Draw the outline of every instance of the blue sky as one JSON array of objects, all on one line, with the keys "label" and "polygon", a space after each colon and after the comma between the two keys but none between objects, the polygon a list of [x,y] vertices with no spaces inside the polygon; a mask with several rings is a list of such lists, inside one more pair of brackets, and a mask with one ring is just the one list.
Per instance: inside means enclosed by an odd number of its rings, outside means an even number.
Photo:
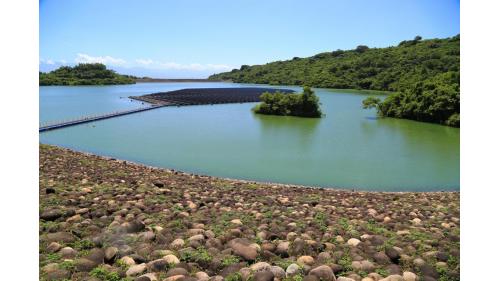
[{"label": "blue sky", "polygon": [[401,41],[420,35],[424,38],[440,38],[453,36],[460,33],[459,1],[397,0],[362,1],[356,0],[323,1],[233,0],[210,1],[178,0],[165,1],[95,0],[76,1],[40,0],[40,71],[52,70],[63,64],[70,65],[81,62],[102,62],[121,73],[164,78],[203,78],[211,74],[238,68],[243,64],[262,64],[273,61],[309,56],[322,52],[340,49],[351,49],[361,44],[376,48],[396,45]]}]

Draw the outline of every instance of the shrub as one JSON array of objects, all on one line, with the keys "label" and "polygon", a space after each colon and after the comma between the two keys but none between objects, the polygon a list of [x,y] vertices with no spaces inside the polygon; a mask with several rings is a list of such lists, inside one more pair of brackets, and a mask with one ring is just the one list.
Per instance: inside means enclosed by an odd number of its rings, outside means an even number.
[{"label": "shrub", "polygon": [[310,117],[316,118],[323,116],[319,106],[320,104],[318,98],[310,88],[306,86],[303,89],[303,93],[297,94],[289,94],[278,92],[273,94],[268,92],[263,93],[260,97],[262,102],[252,109],[255,113],[271,115],[291,116]]}]

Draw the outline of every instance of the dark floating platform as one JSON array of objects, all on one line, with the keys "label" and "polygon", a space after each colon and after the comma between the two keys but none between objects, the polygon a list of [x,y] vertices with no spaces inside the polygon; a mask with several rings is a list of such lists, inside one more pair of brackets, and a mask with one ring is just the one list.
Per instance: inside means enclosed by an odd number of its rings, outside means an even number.
[{"label": "dark floating platform", "polygon": [[129,98],[155,104],[168,105],[192,105],[215,104],[235,103],[260,102],[260,97],[264,92],[277,93],[275,92],[293,93],[294,90],[284,89],[249,87],[241,87],[239,88],[199,88],[185,89],[167,92],[154,93],[141,96],[132,96]]}]

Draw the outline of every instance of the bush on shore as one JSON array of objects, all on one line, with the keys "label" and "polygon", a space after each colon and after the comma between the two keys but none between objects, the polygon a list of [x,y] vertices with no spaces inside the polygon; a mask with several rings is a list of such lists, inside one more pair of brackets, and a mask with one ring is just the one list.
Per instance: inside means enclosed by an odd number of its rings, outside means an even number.
[{"label": "bush on shore", "polygon": [[441,124],[456,127],[460,127],[460,77],[458,72],[446,72],[424,81],[416,83],[410,88],[401,92],[389,95],[384,101],[374,97],[369,97],[363,101],[363,108],[376,108],[380,117],[394,117]]}]

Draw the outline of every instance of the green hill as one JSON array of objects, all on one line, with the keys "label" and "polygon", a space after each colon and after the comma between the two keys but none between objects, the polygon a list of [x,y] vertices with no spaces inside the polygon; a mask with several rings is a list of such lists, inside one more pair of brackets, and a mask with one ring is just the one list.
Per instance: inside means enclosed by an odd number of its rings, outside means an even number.
[{"label": "green hill", "polygon": [[[370,48],[362,45],[353,50],[327,52],[304,58],[296,57],[290,60],[272,62],[264,65],[242,66],[229,72],[212,75],[208,79],[217,80],[230,80],[234,82],[291,85],[306,85],[323,88],[360,89],[390,91],[397,92],[384,101],[382,106],[378,107],[380,115],[443,124],[453,126],[459,126],[459,90],[460,52],[460,35],[451,38],[423,40],[418,35],[414,40],[402,41],[397,47],[377,48]],[[391,110],[382,110],[387,108]]]},{"label": "green hill", "polygon": [[39,72],[39,85],[43,86],[48,85],[103,85],[126,84],[134,84],[137,77],[117,74],[114,70],[108,70],[104,64],[96,63],[92,64],[79,64],[73,67],[67,66],[63,66],[55,70],[48,73]]}]

